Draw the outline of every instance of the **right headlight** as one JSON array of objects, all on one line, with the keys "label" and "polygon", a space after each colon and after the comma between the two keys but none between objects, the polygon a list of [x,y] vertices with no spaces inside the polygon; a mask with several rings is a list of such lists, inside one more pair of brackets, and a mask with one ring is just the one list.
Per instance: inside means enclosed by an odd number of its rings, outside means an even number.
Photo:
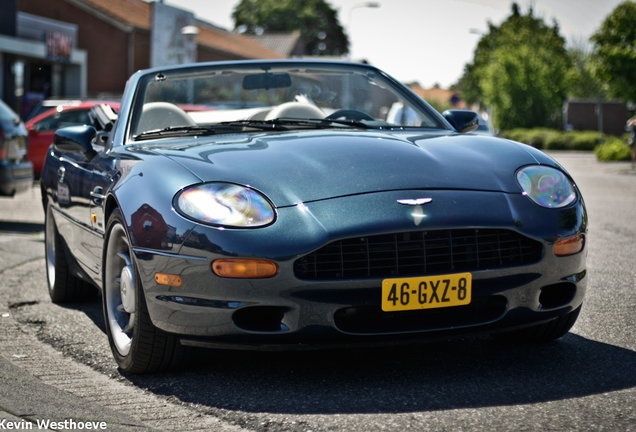
[{"label": "right headlight", "polygon": [[176,195],[173,203],[175,207],[181,214],[199,222],[220,226],[238,228],[253,228],[266,226],[274,222],[276,214],[274,208],[264,196],[251,188],[229,183],[206,183],[187,187]]},{"label": "right headlight", "polygon": [[573,184],[561,171],[551,167],[545,166],[528,166],[517,171],[516,178],[521,188],[528,197],[537,204],[543,207],[550,208],[561,208],[567,206],[576,200],[576,194]]}]

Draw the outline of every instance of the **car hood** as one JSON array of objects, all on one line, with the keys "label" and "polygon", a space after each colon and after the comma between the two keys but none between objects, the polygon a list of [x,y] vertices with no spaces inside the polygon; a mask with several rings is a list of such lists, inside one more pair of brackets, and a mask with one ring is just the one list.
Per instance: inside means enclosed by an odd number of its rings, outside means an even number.
[{"label": "car hood", "polygon": [[161,153],[184,166],[205,182],[220,181],[247,185],[267,195],[277,207],[282,207],[343,196],[393,190],[433,190],[438,189],[494,191],[513,193],[522,193],[515,179],[515,172],[521,166],[539,163],[529,146],[497,138],[453,134],[442,131],[426,134],[347,131],[304,131],[242,135],[231,135],[176,142],[172,144],[144,144],[144,150]]}]

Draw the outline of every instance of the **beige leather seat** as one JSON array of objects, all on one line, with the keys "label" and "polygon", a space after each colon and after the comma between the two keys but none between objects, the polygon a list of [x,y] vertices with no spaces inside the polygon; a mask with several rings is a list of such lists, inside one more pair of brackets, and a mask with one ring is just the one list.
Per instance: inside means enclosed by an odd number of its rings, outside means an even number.
[{"label": "beige leather seat", "polygon": [[268,113],[265,120],[270,120],[283,117],[307,119],[313,118],[314,119],[321,119],[325,118],[324,112],[319,108],[312,104],[301,102],[287,102],[278,106]]},{"label": "beige leather seat", "polygon": [[185,111],[176,105],[165,102],[152,102],[144,105],[141,117],[137,125],[135,134],[139,134],[147,131],[161,129],[173,126],[180,126],[197,125],[188,115]]}]

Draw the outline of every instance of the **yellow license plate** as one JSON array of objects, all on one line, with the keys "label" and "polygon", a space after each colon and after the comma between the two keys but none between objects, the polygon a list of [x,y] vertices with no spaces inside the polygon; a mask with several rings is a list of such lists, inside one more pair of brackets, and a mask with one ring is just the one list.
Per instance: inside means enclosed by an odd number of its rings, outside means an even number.
[{"label": "yellow license plate", "polygon": [[471,300],[472,282],[472,273],[460,273],[456,274],[423,277],[395,278],[382,280],[382,310],[386,312],[450,307],[470,304]]}]

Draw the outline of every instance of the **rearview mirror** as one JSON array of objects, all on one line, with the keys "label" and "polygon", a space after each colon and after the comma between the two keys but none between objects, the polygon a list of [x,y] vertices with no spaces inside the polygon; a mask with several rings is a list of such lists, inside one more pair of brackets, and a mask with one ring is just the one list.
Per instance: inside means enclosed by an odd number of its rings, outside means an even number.
[{"label": "rearview mirror", "polygon": [[243,80],[243,89],[250,90],[281,88],[291,87],[291,76],[287,73],[262,73],[260,74],[254,74],[245,76]]}]

